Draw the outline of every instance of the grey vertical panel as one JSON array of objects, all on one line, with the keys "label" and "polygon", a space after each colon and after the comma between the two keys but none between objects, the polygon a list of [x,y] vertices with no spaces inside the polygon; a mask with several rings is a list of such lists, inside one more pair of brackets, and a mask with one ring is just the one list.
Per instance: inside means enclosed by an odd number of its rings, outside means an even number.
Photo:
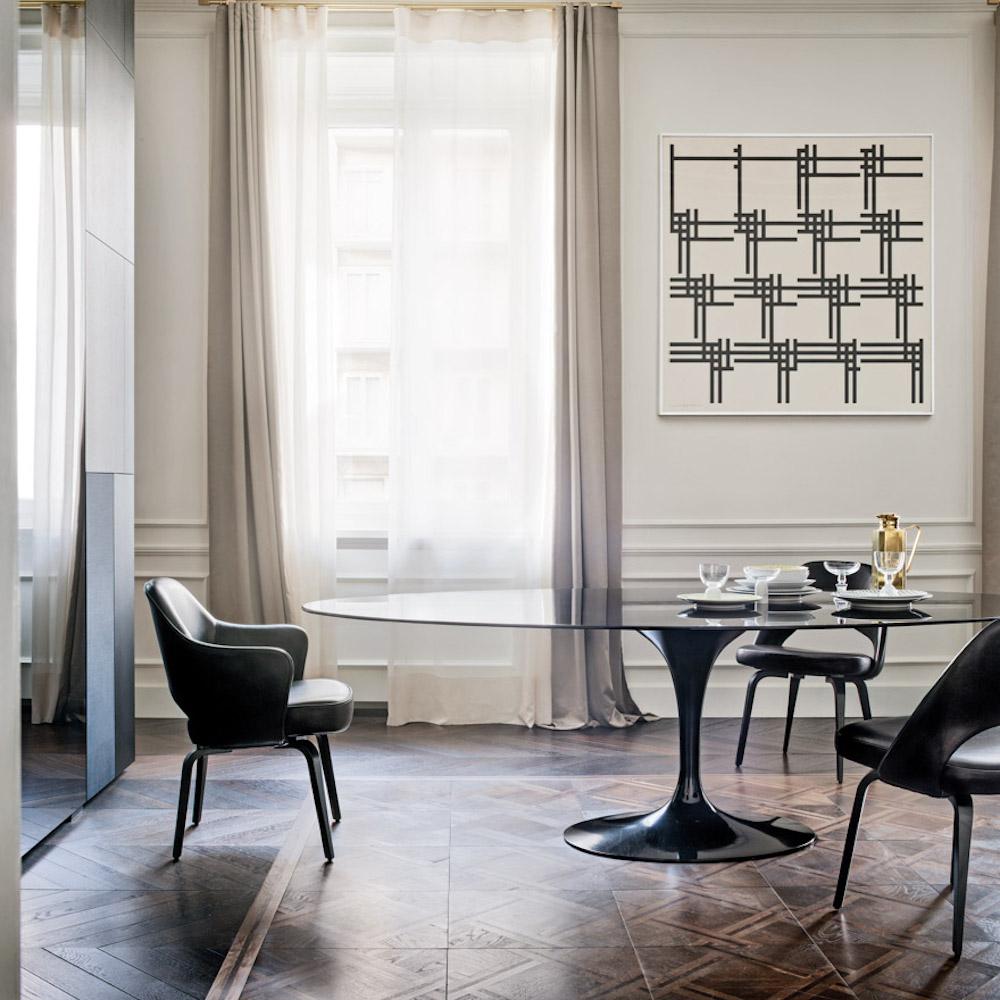
[{"label": "grey vertical panel", "polygon": [[134,0],[124,0],[124,51],[123,62],[128,72],[134,77]]},{"label": "grey vertical panel", "polygon": [[86,63],[86,229],[130,261],[134,259],[134,80],[99,32],[88,25]]},{"label": "grey vertical panel", "polygon": [[134,374],[133,369],[134,153],[133,0],[88,0],[87,11],[85,178],[86,182],[86,307],[87,341],[85,465],[87,509],[85,522],[86,556],[88,727],[88,798],[98,793],[134,758],[133,511]]},{"label": "grey vertical panel", "polygon": [[85,477],[86,499],[86,638],[87,674],[87,793],[89,799],[116,777],[115,722],[115,582],[114,477],[109,474],[88,472]]},{"label": "grey vertical panel", "polygon": [[126,36],[130,26],[126,6],[132,6],[127,0],[88,0],[86,7],[86,19],[101,35],[117,58],[124,64],[126,60]]},{"label": "grey vertical panel", "polygon": [[115,773],[120,774],[134,759],[135,752],[134,725],[135,712],[134,649],[134,549],[133,541],[134,509],[134,484],[132,475],[114,475],[114,509],[115,553],[114,557],[115,597],[114,681],[115,685]]},{"label": "grey vertical panel", "polygon": [[133,266],[116,252],[88,233],[86,237],[86,328],[87,332],[86,413],[86,462],[88,471],[132,473],[133,469],[133,322]]},{"label": "grey vertical panel", "polygon": [[122,274],[124,285],[124,297],[125,307],[121,367],[121,371],[124,384],[122,420],[123,471],[134,474],[134,423],[135,419],[134,378],[135,359],[134,354],[134,264],[126,261]]}]

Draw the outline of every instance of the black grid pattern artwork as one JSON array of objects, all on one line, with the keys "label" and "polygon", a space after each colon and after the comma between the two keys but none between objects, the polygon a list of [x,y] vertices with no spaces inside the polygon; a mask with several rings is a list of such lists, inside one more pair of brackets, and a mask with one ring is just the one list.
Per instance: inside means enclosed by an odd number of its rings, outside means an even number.
[{"label": "black grid pattern artwork", "polygon": [[661,413],[930,412],[931,385],[930,246],[930,136],[662,136]]}]

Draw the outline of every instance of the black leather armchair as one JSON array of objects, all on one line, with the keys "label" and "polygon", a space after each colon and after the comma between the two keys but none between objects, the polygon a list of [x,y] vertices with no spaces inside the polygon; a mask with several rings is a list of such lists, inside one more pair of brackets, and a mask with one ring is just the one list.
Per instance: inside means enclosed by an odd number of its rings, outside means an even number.
[{"label": "black leather armchair", "polygon": [[962,649],[910,717],[859,721],[840,728],[836,740],[839,754],[873,769],[858,782],[833,907],[842,907],[865,798],[869,787],[877,780],[924,795],[950,799],[954,812],[951,875],[953,895],[953,952],[961,956],[972,828],[974,794],[1000,794],[1000,699],[997,682],[1000,665],[1000,621],[988,625]]},{"label": "black leather armchair", "polygon": [[[872,715],[867,683],[882,671],[884,664],[887,629],[879,627],[858,625],[856,629],[872,643],[872,655],[846,652],[796,649],[783,645],[794,632],[793,628],[760,630],[753,645],[738,648],[736,662],[756,669],[755,673],[748,683],[735,763],[737,767],[742,765],[756,687],[765,678],[789,679],[789,693],[782,752],[787,754],[800,682],[806,676],[823,677],[833,687],[836,728],[843,726],[845,717],[846,683],[852,683],[857,689],[864,719],[870,719]],[[828,572],[821,561],[806,562],[810,576],[821,590],[835,591],[836,577]],[[863,563],[860,569],[848,579],[852,589],[862,589],[871,585],[871,566]],[[837,781],[843,781],[843,760],[838,754],[836,762]]]},{"label": "black leather armchair", "polygon": [[146,591],[172,697],[187,718],[189,736],[196,747],[184,759],[173,850],[175,861],[181,856],[193,768],[197,767],[193,820],[196,826],[202,817],[208,756],[238,749],[265,747],[297,750],[306,757],[325,855],[331,861],[333,853],[326,794],[336,822],[341,816],[327,734],[346,731],[353,717],[353,693],[348,685],[333,679],[303,679],[308,643],[306,632],[295,625],[242,625],[216,620],[181,583],[166,577],[146,582]]}]

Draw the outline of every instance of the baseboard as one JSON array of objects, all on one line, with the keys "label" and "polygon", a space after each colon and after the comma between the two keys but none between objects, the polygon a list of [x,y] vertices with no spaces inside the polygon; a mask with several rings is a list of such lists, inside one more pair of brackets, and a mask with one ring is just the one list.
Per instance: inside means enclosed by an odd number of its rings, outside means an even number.
[{"label": "baseboard", "polygon": [[[874,714],[878,716],[908,715],[928,689],[929,684],[913,680],[894,680],[884,674],[869,686]],[[672,687],[667,677],[659,675],[654,679],[648,675],[652,672],[637,670],[630,677],[630,688],[635,699],[643,710],[668,718],[676,717],[676,706]],[[709,684],[703,713],[707,717],[740,717],[746,690],[746,678],[740,675],[732,679],[721,677]],[[145,683],[136,687],[136,717],[141,718],[182,718],[181,714],[164,684]],[[798,717],[828,718],[833,714],[833,700],[830,686],[822,681],[805,679],[800,688],[796,713]],[[775,680],[762,682],[757,689],[754,708],[754,717],[783,717],[786,711],[787,683]],[[355,711],[358,716],[386,717],[385,701],[367,700],[357,702]],[[857,705],[853,690],[848,690],[847,714],[857,714]]]},{"label": "baseboard", "polygon": [[355,702],[354,711],[354,717],[376,718],[387,719],[388,715],[388,707],[386,702],[376,702]]}]

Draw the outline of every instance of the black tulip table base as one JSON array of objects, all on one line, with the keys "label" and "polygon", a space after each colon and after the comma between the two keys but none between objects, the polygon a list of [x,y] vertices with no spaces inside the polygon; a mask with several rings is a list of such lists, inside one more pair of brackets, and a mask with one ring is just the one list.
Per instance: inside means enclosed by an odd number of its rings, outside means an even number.
[{"label": "black tulip table base", "polygon": [[569,827],[563,834],[567,843],[584,852],[618,859],[655,862],[712,863],[744,861],[789,854],[811,845],[815,840],[815,832],[794,820],[781,817],[760,820],[735,817],[721,811],[703,798],[695,802],[670,802],[654,812],[608,816],[585,821]]},{"label": "black tulip table base", "polygon": [[584,852],[619,859],[652,862],[707,863],[746,861],[784,855],[809,847],[815,840],[815,832],[793,819],[781,817],[755,819],[735,817],[716,808],[705,796],[700,782],[700,722],[707,680],[717,655],[743,630],[662,629],[641,632],[662,652],[672,675],[678,706],[680,750],[680,773],[676,791],[669,802],[653,812],[609,816],[583,821],[568,828],[563,836],[569,845]]}]

